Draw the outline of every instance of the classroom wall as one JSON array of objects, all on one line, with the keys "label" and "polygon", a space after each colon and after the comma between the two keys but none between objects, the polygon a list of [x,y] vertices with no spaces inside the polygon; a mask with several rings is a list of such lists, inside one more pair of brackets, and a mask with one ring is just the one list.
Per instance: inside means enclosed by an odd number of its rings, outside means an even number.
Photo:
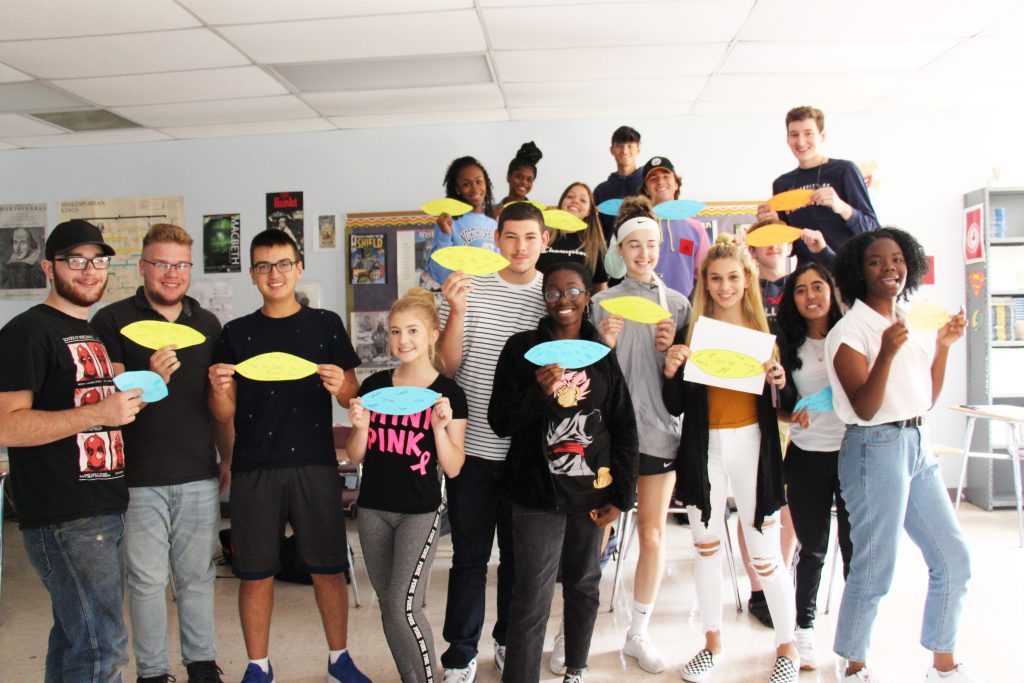
[{"label": "classroom wall", "polygon": [[[532,198],[554,203],[566,185],[578,179],[594,185],[615,169],[607,150],[612,129],[625,122],[643,133],[642,160],[654,155],[669,156],[683,176],[682,198],[705,200],[754,200],[768,198],[772,178],[796,165],[785,144],[784,114],[677,117],[638,117],[627,120],[518,122],[338,131],[290,135],[0,152],[0,203],[47,202],[51,227],[56,222],[57,202],[68,199],[184,195],[187,228],[197,240],[194,262],[201,264],[201,221],[204,214],[241,213],[244,245],[265,223],[265,192],[302,190],[305,194],[307,279],[321,283],[323,306],[344,313],[344,250],[315,252],[316,215],[337,213],[340,240],[345,213],[412,209],[443,194],[442,177],[449,160],[468,153],[479,158],[492,174],[496,200],[506,194],[505,167],[522,141],[534,140],[544,153]],[[828,117],[826,153],[835,157],[877,162],[878,187],[870,193],[881,221],[911,230],[936,259],[937,284],[921,294],[952,309],[964,301],[964,278],[961,251],[961,194],[986,184],[994,166],[1002,166],[1003,184],[1024,185],[1024,134],[1005,122],[977,114],[849,114]],[[945,389],[932,422],[935,441],[956,444],[962,440],[963,420],[941,407],[965,399],[965,354],[962,342],[953,351]],[[244,274],[208,276],[233,281],[236,316],[259,306],[258,293]],[[34,302],[0,301],[0,325]],[[944,463],[946,485],[955,485],[957,461]],[[194,280],[206,278],[197,267]],[[248,268],[248,249],[242,265]]]}]

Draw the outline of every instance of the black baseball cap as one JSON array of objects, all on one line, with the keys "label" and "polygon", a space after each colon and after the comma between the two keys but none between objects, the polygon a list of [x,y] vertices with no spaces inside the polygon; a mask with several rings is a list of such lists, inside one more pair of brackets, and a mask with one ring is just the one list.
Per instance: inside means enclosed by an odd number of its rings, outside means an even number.
[{"label": "black baseball cap", "polygon": [[675,174],[674,166],[668,158],[657,156],[652,158],[644,165],[642,174],[643,182],[645,182],[652,171],[662,169],[666,170]]},{"label": "black baseball cap", "polygon": [[45,259],[52,261],[55,256],[79,246],[86,244],[95,244],[101,247],[104,254],[112,257],[116,252],[110,245],[105,242],[101,230],[93,224],[81,219],[73,219],[59,224],[51,231],[46,241],[45,250]]}]

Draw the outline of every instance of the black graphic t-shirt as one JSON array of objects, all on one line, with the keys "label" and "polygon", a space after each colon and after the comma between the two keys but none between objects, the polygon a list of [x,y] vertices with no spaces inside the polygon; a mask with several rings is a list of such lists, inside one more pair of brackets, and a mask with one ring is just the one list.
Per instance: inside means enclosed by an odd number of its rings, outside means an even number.
[{"label": "black graphic t-shirt", "polygon": [[[326,391],[317,373],[294,381],[254,381],[235,373],[237,387],[232,472],[241,472],[259,469],[313,465],[334,465],[336,461],[332,429],[332,403],[335,399]],[[303,306],[296,314],[283,318],[271,318],[258,311],[226,323],[215,348],[213,362],[235,364],[265,353],[284,352],[317,364],[334,364],[347,371],[360,364],[340,318],[335,312]]]},{"label": "black graphic t-shirt", "polygon": [[[435,439],[431,423],[432,407],[417,414],[404,416],[397,416],[371,412],[370,428],[358,503],[361,507],[405,514],[421,514],[435,511],[441,503],[441,490],[437,463]],[[442,374],[427,388],[448,397],[454,419],[467,419],[468,411],[465,394],[455,381]],[[360,397],[377,389],[393,386],[391,371],[382,371],[369,376],[358,390]]]},{"label": "black graphic t-shirt", "polygon": [[[127,506],[128,496],[124,478],[125,450],[121,430],[97,426],[92,429],[44,445],[9,448],[13,490],[22,528],[30,528],[98,515],[123,513]],[[33,410],[59,411],[97,403],[116,390],[112,381],[112,367],[105,347],[88,322],[68,315],[46,304],[40,304],[13,318],[0,332],[0,392],[31,391]]]}]

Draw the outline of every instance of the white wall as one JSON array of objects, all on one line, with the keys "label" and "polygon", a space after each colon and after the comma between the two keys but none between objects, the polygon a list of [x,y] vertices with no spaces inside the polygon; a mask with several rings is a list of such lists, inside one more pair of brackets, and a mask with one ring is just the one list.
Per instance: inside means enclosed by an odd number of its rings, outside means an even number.
[{"label": "white wall", "polygon": [[[750,115],[552,122],[525,122],[344,131],[279,136],[0,152],[0,203],[47,202],[52,228],[59,200],[181,194],[185,197],[186,225],[198,242],[194,260],[201,264],[201,218],[206,213],[241,213],[244,245],[265,223],[265,192],[302,190],[305,194],[307,268],[305,278],[321,282],[324,307],[344,312],[344,249],[326,253],[313,250],[317,214],[338,214],[341,229],[344,213],[412,209],[443,194],[442,177],[449,160],[468,153],[479,158],[493,175],[496,199],[505,195],[504,167],[522,141],[534,140],[544,153],[532,198],[553,203],[568,182],[581,180],[594,185],[614,169],[607,151],[611,131],[623,122],[635,126],[643,135],[642,159],[658,154],[670,157],[683,176],[683,197],[704,200],[754,200],[768,197],[773,177],[795,165],[786,145],[782,112],[776,116]],[[914,233],[936,258],[937,284],[922,294],[950,308],[963,303],[964,289],[960,227],[962,193],[986,184],[993,166],[1002,166],[1004,181],[1024,185],[1024,133],[981,115],[859,115],[829,116],[827,153],[835,157],[877,162],[880,187],[871,194],[881,222],[903,227]],[[959,344],[952,357],[946,387],[932,421],[935,440],[955,444],[962,440],[963,420],[940,407],[965,400],[965,345]],[[235,284],[235,315],[256,309],[259,298],[246,273],[228,276]],[[0,324],[32,303],[0,301]],[[945,466],[947,484],[955,483],[955,461]]]}]

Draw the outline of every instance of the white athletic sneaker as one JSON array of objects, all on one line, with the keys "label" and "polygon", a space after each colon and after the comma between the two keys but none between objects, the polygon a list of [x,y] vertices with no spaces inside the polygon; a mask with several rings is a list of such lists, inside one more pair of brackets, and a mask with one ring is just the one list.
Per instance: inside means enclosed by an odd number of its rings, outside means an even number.
[{"label": "white athletic sneaker", "polygon": [[566,674],[565,645],[565,638],[561,635],[557,635],[554,640],[552,652],[549,659],[548,665],[549,669],[553,674],[562,675]]},{"label": "white athletic sneaker", "polygon": [[721,654],[716,655],[706,649],[702,649],[686,664],[680,668],[679,672],[683,680],[689,683],[699,683],[708,679],[711,675],[717,666],[721,664],[722,658]]},{"label": "white athletic sneaker", "polygon": [[583,672],[579,671],[571,674],[566,673],[563,678],[563,683],[584,683]]},{"label": "white athletic sneaker", "polygon": [[796,661],[784,656],[777,656],[772,673],[769,679],[769,683],[796,683],[799,678],[800,661],[798,656]]},{"label": "white athletic sneaker", "polygon": [[504,667],[506,651],[506,646],[500,644],[496,641],[494,641],[494,660],[497,671],[502,672]]},{"label": "white athletic sneaker", "polygon": [[935,667],[931,667],[928,671],[926,675],[925,683],[977,683],[977,680],[969,674],[963,664],[957,664],[955,669],[946,676],[941,676]]},{"label": "white athletic sneaker", "polygon": [[443,683],[475,683],[476,679],[477,663],[475,657],[466,668],[452,669],[444,669]]},{"label": "white athletic sneaker", "polygon": [[806,670],[810,670],[815,669],[816,665],[815,635],[813,627],[805,629],[795,628],[795,645],[800,658],[801,665],[801,669]]},{"label": "white athletic sneaker", "polygon": [[845,676],[842,680],[842,683],[882,683],[881,679],[866,668],[853,674]]},{"label": "white athletic sneaker", "polygon": [[664,660],[648,637],[646,633],[631,636],[627,633],[625,643],[622,649],[622,655],[635,658],[642,669],[650,673],[661,673],[665,667]]}]

